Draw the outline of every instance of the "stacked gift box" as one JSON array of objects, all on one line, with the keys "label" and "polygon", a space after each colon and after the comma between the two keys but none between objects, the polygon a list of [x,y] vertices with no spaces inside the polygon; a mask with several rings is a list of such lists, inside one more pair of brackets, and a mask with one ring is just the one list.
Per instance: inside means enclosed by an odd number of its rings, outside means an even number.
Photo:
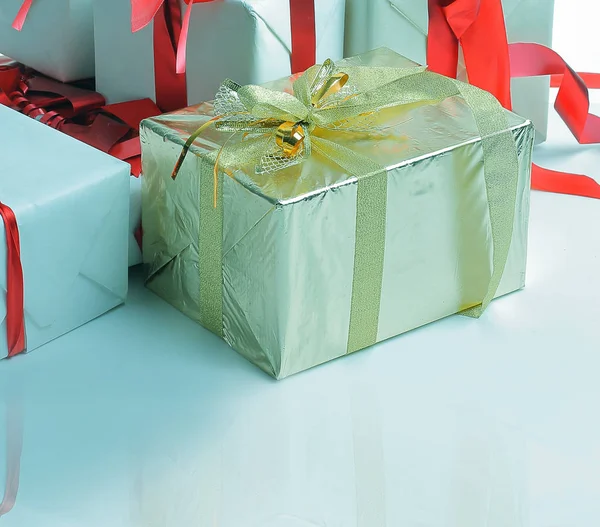
[{"label": "stacked gift box", "polygon": [[[13,356],[40,346],[115,307],[126,299],[128,265],[144,262],[148,288],[211,331],[272,376],[278,379],[345,355],[457,312],[479,317],[493,298],[521,289],[525,281],[532,145],[546,136],[549,78],[511,79],[562,68],[549,50],[528,43],[521,54],[518,41],[550,45],[553,1],[484,0],[477,2],[430,0],[189,0],[6,0],[0,8],[0,52],[12,59],[0,62],[0,140],[3,163],[0,198],[4,228],[0,232],[0,284],[5,293],[0,300],[0,357]],[[542,66],[534,61],[550,56]]]}]

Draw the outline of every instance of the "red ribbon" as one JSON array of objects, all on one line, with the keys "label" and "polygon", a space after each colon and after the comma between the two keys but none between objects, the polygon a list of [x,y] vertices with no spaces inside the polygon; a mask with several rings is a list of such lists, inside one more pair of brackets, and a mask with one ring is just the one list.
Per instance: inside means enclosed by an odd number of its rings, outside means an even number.
[{"label": "red ribbon", "polygon": [[589,95],[587,87],[581,78],[556,52],[542,45],[527,43],[510,44],[511,72],[511,77],[526,77],[544,75],[563,75],[554,107],[567,125],[579,143],[584,144],[600,143],[600,117],[589,113]]},{"label": "red ribbon", "polygon": [[[589,113],[589,97],[585,82],[555,52],[539,44],[508,44],[501,0],[429,0],[429,30],[427,54],[428,65],[434,71],[455,78],[457,74],[459,45],[462,46],[469,82],[492,93],[506,108],[511,109],[510,78],[541,75],[563,75],[555,107],[580,143],[600,143],[600,118]],[[533,164],[532,188],[538,190],[600,198],[600,185],[587,176],[548,170]]]},{"label": "red ribbon", "polygon": [[28,14],[34,0],[24,0],[13,22],[12,27],[17,30],[21,31],[26,20]]},{"label": "red ribbon", "polygon": [[24,296],[24,290],[23,273],[21,261],[19,232],[16,217],[11,208],[0,202],[0,215],[3,220],[6,235],[7,253],[7,266],[6,270],[7,286],[6,300],[7,310],[6,319],[7,333],[8,357],[12,357],[25,351]]},{"label": "red ribbon", "polygon": [[6,481],[3,499],[0,503],[0,517],[9,513],[13,508],[15,504],[19,487],[21,460],[23,445],[23,419],[20,405],[16,408],[9,405],[6,420],[6,431],[7,435],[6,454]]},{"label": "red ribbon", "polygon": [[292,40],[291,59],[291,74],[302,73],[316,63],[316,29],[315,0],[290,0],[290,18]]},{"label": "red ribbon", "polygon": [[[579,77],[583,80],[588,89],[600,89],[600,74],[596,73],[582,72],[578,72]],[[551,87],[558,88],[563,80],[563,74],[551,75]]]},{"label": "red ribbon", "polygon": [[186,65],[186,55],[190,21],[193,4],[210,2],[215,0],[184,0],[188,6],[182,19],[179,0],[131,0],[132,12],[131,24],[133,32],[137,32],[154,20],[153,33],[155,71],[155,89],[157,105],[164,111],[171,111],[187,106]]}]

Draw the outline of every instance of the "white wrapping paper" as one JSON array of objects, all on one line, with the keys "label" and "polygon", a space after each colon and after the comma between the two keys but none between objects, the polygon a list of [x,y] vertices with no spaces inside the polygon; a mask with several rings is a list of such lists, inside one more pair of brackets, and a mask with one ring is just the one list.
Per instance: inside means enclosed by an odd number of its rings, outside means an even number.
[{"label": "white wrapping paper", "polygon": [[[4,106],[0,106],[0,156],[4,173],[0,179],[0,200],[14,211],[19,225],[25,297],[25,326],[28,352],[93,319],[123,302],[127,291],[127,251],[129,216],[129,165],[107,155],[83,143]],[[4,225],[0,225],[0,358],[7,357],[6,324],[6,242]]]},{"label": "white wrapping paper", "polygon": [[[278,0],[223,0],[225,1],[194,4],[187,48],[187,75],[188,105],[212,99],[223,78],[233,77],[242,84],[261,84],[290,74],[291,36],[289,2]],[[152,24],[135,34],[131,32],[131,2],[120,0],[94,0],[95,18],[96,68],[97,91],[103,94],[110,103],[142,98],[155,98],[153,31]],[[343,52],[344,0],[316,0],[317,61],[341,59]],[[182,11],[186,7],[182,0]]]},{"label": "white wrapping paper", "polygon": [[[388,47],[421,64],[426,64],[426,45],[428,21],[426,0],[348,0],[346,15],[345,55],[351,56],[382,46]],[[502,0],[508,34],[509,42],[536,42],[550,47],[552,41],[554,0]],[[536,128],[538,142],[546,139],[548,119],[549,78],[543,76],[537,78],[516,79],[512,80],[513,109],[516,113],[532,120]]]},{"label": "white wrapping paper", "polygon": [[63,82],[67,82],[94,77],[94,52],[92,0],[34,0],[21,32],[12,28],[12,24],[24,0],[1,0],[0,5],[0,53],[10,57],[55,79]]}]

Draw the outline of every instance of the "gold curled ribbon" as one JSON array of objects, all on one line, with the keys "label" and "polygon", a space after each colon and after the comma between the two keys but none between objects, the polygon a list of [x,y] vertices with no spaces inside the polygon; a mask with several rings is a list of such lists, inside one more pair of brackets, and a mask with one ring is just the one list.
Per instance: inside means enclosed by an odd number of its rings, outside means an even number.
[{"label": "gold curled ribbon", "polygon": [[212,164],[213,182],[213,199],[208,201],[204,198],[207,187],[202,169],[200,216],[204,219],[199,242],[203,256],[199,264],[201,289],[201,319],[206,327],[222,336],[222,294],[223,280],[220,257],[223,222],[221,200],[218,196],[220,165],[230,171],[238,167],[254,165],[257,174],[268,175],[301,162],[314,152],[336,164],[350,175],[357,178],[357,218],[354,273],[348,346],[349,353],[377,343],[378,324],[385,249],[387,170],[368,156],[357,153],[329,138],[348,132],[372,133],[377,129],[371,121],[381,110],[416,104],[434,104],[454,95],[463,98],[471,110],[480,134],[484,156],[484,170],[493,242],[493,266],[488,288],[480,303],[463,312],[471,316],[479,316],[495,295],[506,264],[512,236],[518,174],[518,160],[515,140],[508,126],[505,111],[494,97],[488,93],[455,80],[432,73],[421,67],[405,68],[350,66],[339,72],[329,59],[322,65],[313,66],[294,82],[292,95],[253,85],[241,86],[230,80],[223,81],[215,99],[215,117],[201,126],[186,142],[172,175],[175,179],[189,149],[202,132],[213,124],[219,130],[232,133],[245,132],[240,140],[227,142],[216,155],[206,156]]}]

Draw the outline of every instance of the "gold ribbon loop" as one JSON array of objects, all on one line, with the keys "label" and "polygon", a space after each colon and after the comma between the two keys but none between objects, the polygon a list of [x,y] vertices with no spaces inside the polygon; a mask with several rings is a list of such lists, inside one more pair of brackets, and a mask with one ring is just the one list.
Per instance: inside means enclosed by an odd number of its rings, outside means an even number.
[{"label": "gold ribbon loop", "polygon": [[298,155],[299,151],[303,144],[305,139],[305,133],[301,124],[294,123],[289,121],[286,121],[277,128],[276,135],[276,143],[282,150],[285,157],[292,157]]}]

